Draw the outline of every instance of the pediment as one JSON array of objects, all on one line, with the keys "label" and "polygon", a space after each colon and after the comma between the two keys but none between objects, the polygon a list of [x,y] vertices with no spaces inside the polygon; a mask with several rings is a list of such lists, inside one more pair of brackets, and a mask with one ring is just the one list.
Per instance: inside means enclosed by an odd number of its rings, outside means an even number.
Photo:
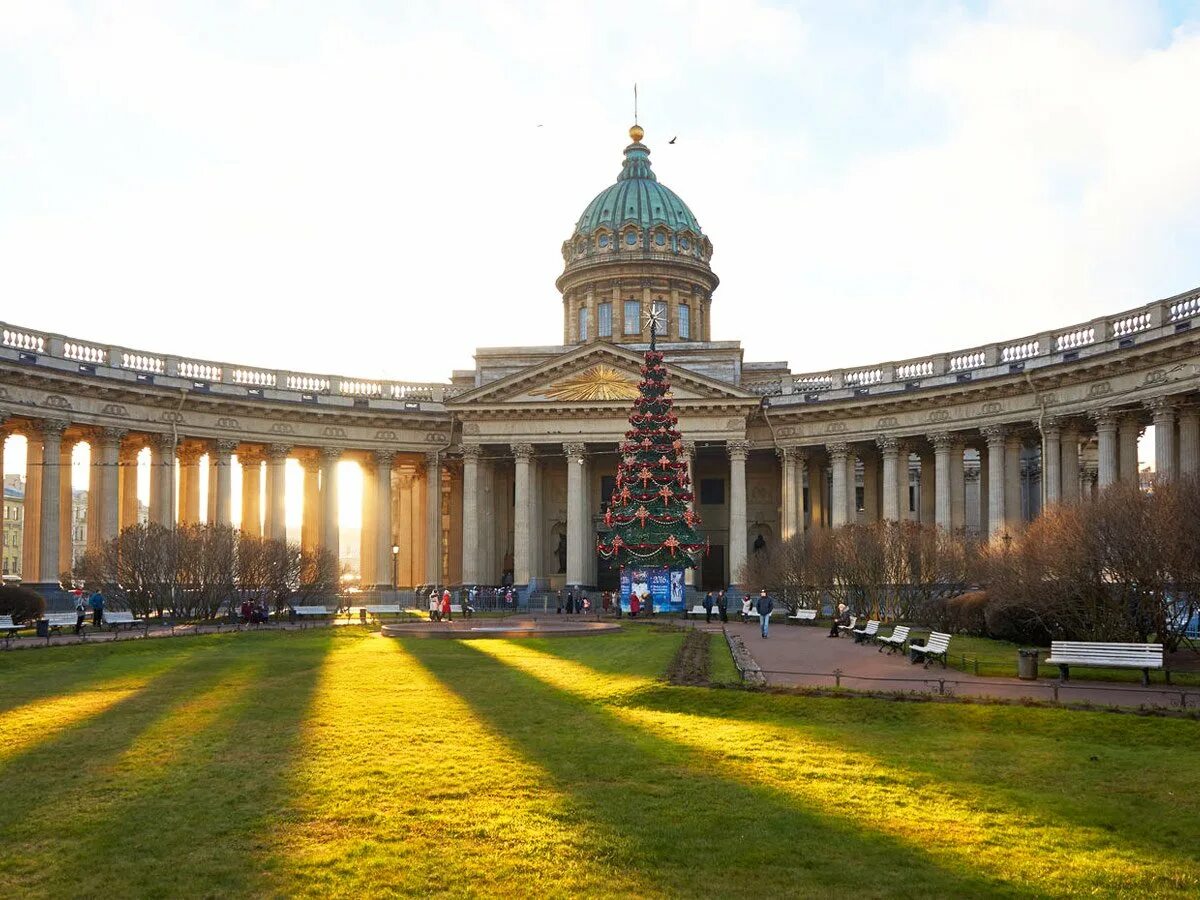
[{"label": "pediment", "polygon": [[[588,406],[612,404],[626,406],[637,396],[643,358],[641,353],[606,344],[593,344],[570,351],[550,360],[459,395],[449,405],[454,407],[504,405]],[[675,401],[733,401],[756,400],[756,396],[732,386],[707,378],[675,365],[667,365]]]}]

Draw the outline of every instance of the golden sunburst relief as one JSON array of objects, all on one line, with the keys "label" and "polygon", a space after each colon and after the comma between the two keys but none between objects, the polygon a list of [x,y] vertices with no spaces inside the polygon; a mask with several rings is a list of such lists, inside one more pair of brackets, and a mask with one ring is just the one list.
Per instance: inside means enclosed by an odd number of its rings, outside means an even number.
[{"label": "golden sunburst relief", "polygon": [[547,389],[536,394],[551,399],[571,402],[582,401],[631,400],[638,396],[637,381],[611,366],[600,364],[556,382]]}]

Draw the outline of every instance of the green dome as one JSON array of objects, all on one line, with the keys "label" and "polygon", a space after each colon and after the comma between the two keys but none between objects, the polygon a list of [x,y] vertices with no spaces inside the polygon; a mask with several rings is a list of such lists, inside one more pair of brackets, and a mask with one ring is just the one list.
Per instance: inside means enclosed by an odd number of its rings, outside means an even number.
[{"label": "green dome", "polygon": [[615,183],[598,194],[587,206],[577,222],[571,239],[563,244],[563,257],[568,262],[632,250],[689,257],[707,262],[713,251],[694,214],[677,194],[659,182],[651,167],[648,148],[641,142],[642,130],[636,127],[630,131],[634,141],[625,148],[622,169]]}]

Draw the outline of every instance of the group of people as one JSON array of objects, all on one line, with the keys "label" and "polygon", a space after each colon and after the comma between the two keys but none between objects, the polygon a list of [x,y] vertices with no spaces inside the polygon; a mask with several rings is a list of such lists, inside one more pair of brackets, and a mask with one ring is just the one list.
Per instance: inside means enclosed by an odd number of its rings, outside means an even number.
[{"label": "group of people", "polygon": [[265,624],[269,621],[270,610],[266,602],[261,600],[257,603],[253,603],[248,598],[241,603],[240,610],[240,622],[243,624]]},{"label": "group of people", "polygon": [[[768,636],[770,615],[774,608],[774,602],[765,589],[760,590],[759,596],[754,600],[749,594],[743,595],[740,612],[740,621],[744,623],[748,621],[753,610],[759,614],[761,630],[761,635],[765,640]],[[706,623],[711,622],[714,612],[718,614],[721,622],[728,622],[728,617],[726,593],[722,590],[715,595],[711,590],[705,596],[703,604],[706,616]]]},{"label": "group of people", "polygon": [[76,592],[77,601],[75,610],[76,614],[76,623],[74,629],[76,635],[81,634],[89,612],[91,613],[93,627],[100,629],[103,624],[103,612],[105,604],[105,598],[97,588],[85,601],[82,589]]},{"label": "group of people", "polygon": [[590,598],[581,591],[577,597],[573,590],[567,590],[564,597],[564,592],[560,590],[556,596],[556,614],[570,614],[581,613],[586,614],[590,612],[592,607]]}]

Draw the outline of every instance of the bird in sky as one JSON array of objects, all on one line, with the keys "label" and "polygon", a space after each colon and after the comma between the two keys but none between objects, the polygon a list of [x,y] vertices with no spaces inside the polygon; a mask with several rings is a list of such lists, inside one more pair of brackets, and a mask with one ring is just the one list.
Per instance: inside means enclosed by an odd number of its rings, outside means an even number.
[{"label": "bird in sky", "polygon": [[676,136],[674,136],[667,142],[670,144],[675,144],[676,140]]}]

